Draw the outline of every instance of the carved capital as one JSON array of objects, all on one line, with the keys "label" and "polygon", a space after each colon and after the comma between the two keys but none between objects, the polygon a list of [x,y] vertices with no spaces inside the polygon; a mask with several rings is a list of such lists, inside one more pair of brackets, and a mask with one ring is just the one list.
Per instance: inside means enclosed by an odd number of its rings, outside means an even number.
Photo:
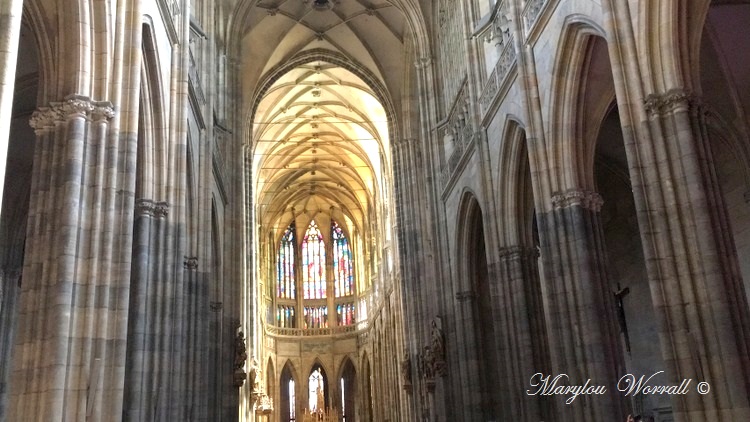
[{"label": "carved capital", "polygon": [[87,118],[94,109],[95,107],[90,99],[87,97],[74,94],[66,97],[64,102],[58,103],[53,103],[53,108],[57,108],[61,119],[66,119],[74,117],[80,117]]},{"label": "carved capital", "polygon": [[93,121],[97,122],[106,121],[111,119],[115,116],[115,112],[114,108],[110,102],[93,102],[94,107],[91,113],[91,117]]},{"label": "carved capital", "polygon": [[42,134],[45,131],[54,128],[57,116],[55,111],[49,107],[40,107],[35,111],[34,111],[29,121],[29,124],[38,136]]},{"label": "carved capital", "polygon": [[699,97],[688,91],[681,89],[673,89],[663,94],[650,94],[644,101],[644,105],[647,113],[651,116],[656,116],[665,115],[676,111],[696,109],[700,108],[702,103]]},{"label": "carved capital", "polygon": [[73,94],[68,96],[61,102],[51,102],[47,107],[40,107],[33,113],[29,123],[38,135],[54,127],[56,123],[62,123],[73,117],[80,117],[98,122],[108,120],[115,116],[115,111],[113,106],[110,102],[104,101],[93,101],[87,97]]},{"label": "carved capital", "polygon": [[169,204],[166,202],[155,202],[154,205],[154,217],[159,218],[165,218],[168,216],[169,210]]},{"label": "carved capital", "polygon": [[601,196],[596,192],[584,190],[571,189],[565,192],[554,193],[552,197],[552,202],[554,209],[568,208],[574,206],[579,206],[599,213],[604,202]]},{"label": "carved capital", "polygon": [[167,216],[169,207],[166,202],[156,202],[152,200],[148,199],[138,199],[135,203],[135,212],[136,216],[142,216],[159,218],[163,218]]},{"label": "carved capital", "polygon": [[198,258],[196,257],[185,257],[184,266],[187,270],[194,271],[198,270]]},{"label": "carved capital", "polygon": [[154,204],[152,200],[146,199],[139,199],[135,201],[135,216],[138,217],[140,216],[153,217],[154,213]]}]

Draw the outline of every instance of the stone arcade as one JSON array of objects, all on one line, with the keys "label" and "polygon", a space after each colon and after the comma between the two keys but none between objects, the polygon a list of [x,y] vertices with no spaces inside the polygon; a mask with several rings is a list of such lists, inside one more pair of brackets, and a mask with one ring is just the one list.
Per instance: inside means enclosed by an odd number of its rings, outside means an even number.
[{"label": "stone arcade", "polygon": [[[0,421],[328,421],[351,422],[624,421],[629,413],[659,422],[750,421],[750,77],[749,0],[0,0],[0,189]],[[578,395],[531,394],[533,379],[561,380],[560,391]],[[616,387],[620,379],[649,379],[648,394],[625,394]]]}]

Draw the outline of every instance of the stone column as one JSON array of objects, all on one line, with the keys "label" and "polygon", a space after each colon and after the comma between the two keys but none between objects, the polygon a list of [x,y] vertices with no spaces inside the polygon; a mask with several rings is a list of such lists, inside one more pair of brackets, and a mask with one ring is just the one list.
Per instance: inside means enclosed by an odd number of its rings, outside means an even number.
[{"label": "stone column", "polygon": [[659,320],[664,360],[668,370],[669,382],[678,383],[685,378],[694,379],[693,385],[705,380],[712,387],[709,394],[690,394],[671,400],[676,420],[691,421],[718,420],[750,420],[750,317],[727,212],[715,171],[705,120],[705,109],[699,98],[679,88],[663,94],[654,94],[647,97],[645,104],[648,120],[641,123],[652,137],[636,147],[647,148],[651,155],[643,155],[642,169],[634,180],[642,180],[642,185],[634,185],[647,267],[654,305]]},{"label": "stone column", "polygon": [[477,337],[476,327],[479,322],[475,319],[476,296],[473,290],[458,291],[455,296],[456,303],[455,307],[456,343],[458,347],[456,348],[457,376],[460,380],[462,387],[456,397],[460,399],[461,405],[456,415],[462,415],[462,420],[468,421],[481,420],[484,414],[481,407],[483,392],[479,365],[481,349],[482,349]]},{"label": "stone column", "polygon": [[[501,393],[505,398],[506,417],[522,421],[552,421],[551,404],[547,397],[529,396],[525,392],[529,387],[529,380],[536,372],[550,373],[550,365],[541,289],[537,263],[538,251],[535,247],[511,246],[500,249],[499,262],[495,265],[497,280],[492,286],[497,288],[497,295],[493,291],[494,315],[502,315],[495,323],[495,335],[497,339],[503,339],[499,352],[508,379],[500,385],[507,389]],[[514,333],[510,337],[507,333]]]},{"label": "stone column", "polygon": [[111,104],[92,101],[86,97],[68,96],[66,100],[38,110],[30,120],[38,136],[35,150],[24,269],[24,281],[20,294],[19,325],[15,345],[9,420],[56,420],[119,417],[125,333],[121,323],[127,317],[122,302],[127,300],[128,288],[112,269],[120,264],[118,252],[123,245],[128,246],[128,234],[120,232],[112,219],[127,217],[119,214],[115,203],[128,203],[127,196],[118,186],[118,175],[129,156],[127,138],[118,146],[106,149],[109,119],[115,116]]},{"label": "stone column", "polygon": [[2,203],[6,161],[8,149],[14,92],[14,88],[22,12],[23,0],[0,0],[0,207]]},{"label": "stone column", "polygon": [[551,355],[552,377],[562,373],[568,376],[567,385],[583,385],[590,379],[592,385],[605,385],[608,393],[603,395],[579,396],[572,404],[566,405],[562,396],[552,396],[562,420],[596,421],[611,420],[614,415],[628,415],[621,395],[612,392],[624,366],[619,351],[617,324],[614,312],[613,296],[607,275],[605,250],[599,212],[603,201],[597,193],[583,190],[570,190],[553,195],[553,209],[539,215],[539,230],[542,249],[548,305],[549,350]]},{"label": "stone column", "polygon": [[167,202],[158,202],[148,199],[140,199],[136,201],[131,280],[131,290],[128,325],[128,340],[126,364],[123,420],[140,420],[153,418],[160,398],[154,387],[163,381],[163,374],[158,370],[157,343],[164,334],[157,331],[159,315],[164,312],[165,301],[165,282],[159,268],[164,255],[163,250],[165,227],[168,223],[169,208]]},{"label": "stone column", "polygon": [[5,415],[7,407],[8,389],[9,389],[8,380],[11,369],[12,350],[17,324],[17,318],[18,298],[20,289],[21,275],[20,269],[8,269],[2,268],[0,271],[0,420],[6,420]]},{"label": "stone column", "polygon": [[[405,324],[405,331],[410,334],[406,335],[405,347],[416,363],[416,358],[420,352],[420,345],[417,339],[417,327],[415,322],[422,320],[420,316],[424,315],[422,298],[414,292],[423,292],[422,285],[422,253],[421,230],[417,213],[421,202],[418,193],[420,191],[419,174],[422,170],[420,153],[417,140],[411,139],[401,139],[395,141],[393,146],[394,178],[394,193],[396,201],[396,219],[401,283],[400,283],[404,320],[413,322]],[[403,407],[410,408],[410,412],[414,417],[418,414],[421,398],[420,394],[412,394],[403,398],[411,402]],[[417,388],[417,377],[413,378],[414,389]]]}]

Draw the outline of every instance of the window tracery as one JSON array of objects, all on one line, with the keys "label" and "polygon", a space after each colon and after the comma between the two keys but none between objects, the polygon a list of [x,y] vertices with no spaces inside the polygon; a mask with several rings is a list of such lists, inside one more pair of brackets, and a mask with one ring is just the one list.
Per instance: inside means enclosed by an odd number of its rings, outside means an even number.
[{"label": "window tracery", "polygon": [[314,219],[308,227],[303,240],[301,249],[302,261],[303,279],[304,299],[326,299],[326,293],[325,244],[323,237]]}]

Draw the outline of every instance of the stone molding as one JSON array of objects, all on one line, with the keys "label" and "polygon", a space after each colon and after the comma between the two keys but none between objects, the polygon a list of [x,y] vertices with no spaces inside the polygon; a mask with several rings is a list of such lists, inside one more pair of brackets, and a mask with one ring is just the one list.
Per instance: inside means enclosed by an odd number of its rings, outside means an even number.
[{"label": "stone molding", "polygon": [[552,195],[552,205],[555,210],[577,206],[597,212],[599,212],[604,202],[602,197],[597,192],[585,190],[573,189],[567,191],[556,193]]},{"label": "stone molding", "polygon": [[470,290],[466,291],[457,292],[455,295],[457,301],[462,302],[473,300],[474,296],[474,292]]},{"label": "stone molding", "polygon": [[644,101],[645,109],[649,116],[662,116],[683,109],[699,109],[702,103],[700,97],[688,91],[679,88],[670,90],[663,94],[652,94],[646,97]]},{"label": "stone molding", "polygon": [[429,57],[421,57],[416,60],[415,59],[414,66],[418,69],[424,69],[428,67],[432,64],[432,57],[427,56]]},{"label": "stone molding", "polygon": [[401,148],[407,146],[412,143],[416,143],[418,139],[414,138],[395,138],[393,142],[394,146],[398,148]]},{"label": "stone molding", "polygon": [[528,258],[535,259],[539,257],[539,250],[535,247],[513,246],[505,247],[499,249],[499,255],[502,260],[512,260],[524,258]]},{"label": "stone molding", "polygon": [[136,216],[143,216],[159,218],[167,218],[169,211],[169,204],[166,202],[158,202],[148,199],[140,199],[136,201],[135,208],[135,212]]},{"label": "stone molding", "polygon": [[113,105],[107,101],[94,101],[85,96],[75,95],[68,95],[63,102],[52,102],[46,107],[39,107],[31,116],[29,123],[38,135],[46,130],[52,129],[58,123],[64,123],[69,119],[75,117],[82,117],[95,122],[106,121],[112,119],[115,115],[115,111]]}]

